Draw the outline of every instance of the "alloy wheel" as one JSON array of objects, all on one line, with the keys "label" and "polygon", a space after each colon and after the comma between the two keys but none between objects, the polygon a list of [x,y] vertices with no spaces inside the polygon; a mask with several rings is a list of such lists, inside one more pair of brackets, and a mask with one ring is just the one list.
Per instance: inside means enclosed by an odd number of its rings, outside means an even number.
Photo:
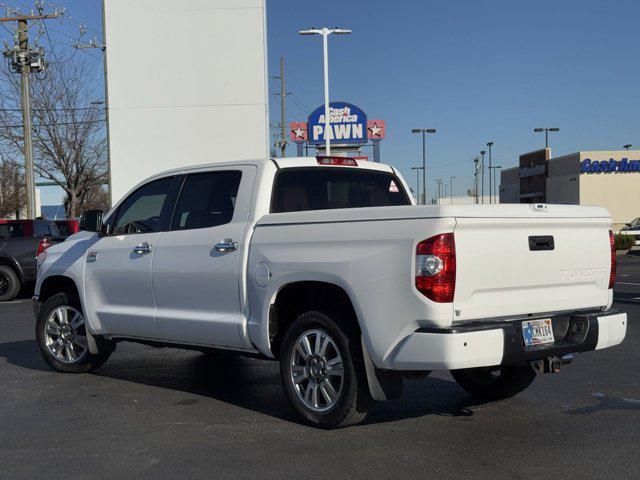
[{"label": "alloy wheel", "polygon": [[44,334],[45,344],[49,353],[58,361],[62,363],[69,364],[77,363],[88,354],[88,349],[86,333],[85,319],[81,312],[71,306],[63,305],[54,309],[49,315],[45,323],[45,330]]},{"label": "alloy wheel", "polygon": [[8,277],[3,273],[0,272],[0,295],[4,295],[5,294],[9,291],[10,285],[10,281]]},{"label": "alloy wheel", "polygon": [[342,391],[344,383],[344,372],[342,356],[336,343],[326,331],[314,329],[303,333],[297,340],[290,357],[290,377],[295,391],[300,401],[309,409],[315,412],[326,412],[336,404]]}]

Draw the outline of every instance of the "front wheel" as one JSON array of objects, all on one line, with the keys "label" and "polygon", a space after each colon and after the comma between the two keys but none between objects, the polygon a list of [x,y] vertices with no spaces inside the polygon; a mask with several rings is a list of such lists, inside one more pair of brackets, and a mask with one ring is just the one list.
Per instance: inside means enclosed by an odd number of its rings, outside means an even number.
[{"label": "front wheel", "polygon": [[21,286],[20,280],[17,274],[11,267],[4,265],[0,265],[0,302],[13,300],[19,293]]},{"label": "front wheel", "polygon": [[464,369],[450,371],[453,377],[460,387],[470,394],[483,399],[492,401],[505,399],[516,395],[524,390],[532,383],[536,376],[535,370],[528,366],[504,366],[487,367]]},{"label": "front wheel", "polygon": [[55,370],[67,373],[83,373],[99,367],[107,360],[112,350],[104,347],[103,352],[95,355],[89,351],[85,318],[79,301],[76,297],[65,293],[58,293],[47,300],[40,308],[36,324],[36,338],[41,352],[46,362]]},{"label": "front wheel", "polygon": [[299,316],[286,332],[280,353],[280,372],[285,392],[297,412],[306,420],[315,426],[326,428],[337,428],[359,423],[364,419],[374,404],[368,388],[359,335],[354,333],[349,335],[330,317],[320,312],[310,311]]}]

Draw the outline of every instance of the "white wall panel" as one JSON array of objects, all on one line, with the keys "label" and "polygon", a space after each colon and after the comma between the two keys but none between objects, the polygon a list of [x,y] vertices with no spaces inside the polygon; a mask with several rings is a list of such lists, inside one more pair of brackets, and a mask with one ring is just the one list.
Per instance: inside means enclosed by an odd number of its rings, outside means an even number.
[{"label": "white wall panel", "polygon": [[264,158],[268,156],[268,132],[265,13],[264,0],[105,0],[104,7],[107,54],[107,75],[112,195],[114,203],[135,184],[154,173],[176,167],[224,160]]}]

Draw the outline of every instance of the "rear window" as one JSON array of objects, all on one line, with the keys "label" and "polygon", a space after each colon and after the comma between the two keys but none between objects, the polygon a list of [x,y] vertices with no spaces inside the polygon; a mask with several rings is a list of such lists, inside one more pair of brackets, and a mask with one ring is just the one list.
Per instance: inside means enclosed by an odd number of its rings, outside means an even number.
[{"label": "rear window", "polygon": [[386,206],[410,205],[410,201],[399,180],[394,174],[364,169],[334,168],[287,169],[282,170],[276,175],[272,205],[272,213],[278,213],[299,211]]},{"label": "rear window", "polygon": [[59,234],[57,227],[54,223],[45,223],[35,222],[35,237],[48,236],[58,236]]}]

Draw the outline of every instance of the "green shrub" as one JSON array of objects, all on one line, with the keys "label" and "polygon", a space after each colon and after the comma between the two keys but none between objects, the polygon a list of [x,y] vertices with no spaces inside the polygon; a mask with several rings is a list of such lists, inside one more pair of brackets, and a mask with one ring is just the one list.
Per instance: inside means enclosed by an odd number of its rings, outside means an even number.
[{"label": "green shrub", "polygon": [[635,236],[619,233],[615,235],[615,246],[616,250],[629,250],[634,246],[635,242]]}]

